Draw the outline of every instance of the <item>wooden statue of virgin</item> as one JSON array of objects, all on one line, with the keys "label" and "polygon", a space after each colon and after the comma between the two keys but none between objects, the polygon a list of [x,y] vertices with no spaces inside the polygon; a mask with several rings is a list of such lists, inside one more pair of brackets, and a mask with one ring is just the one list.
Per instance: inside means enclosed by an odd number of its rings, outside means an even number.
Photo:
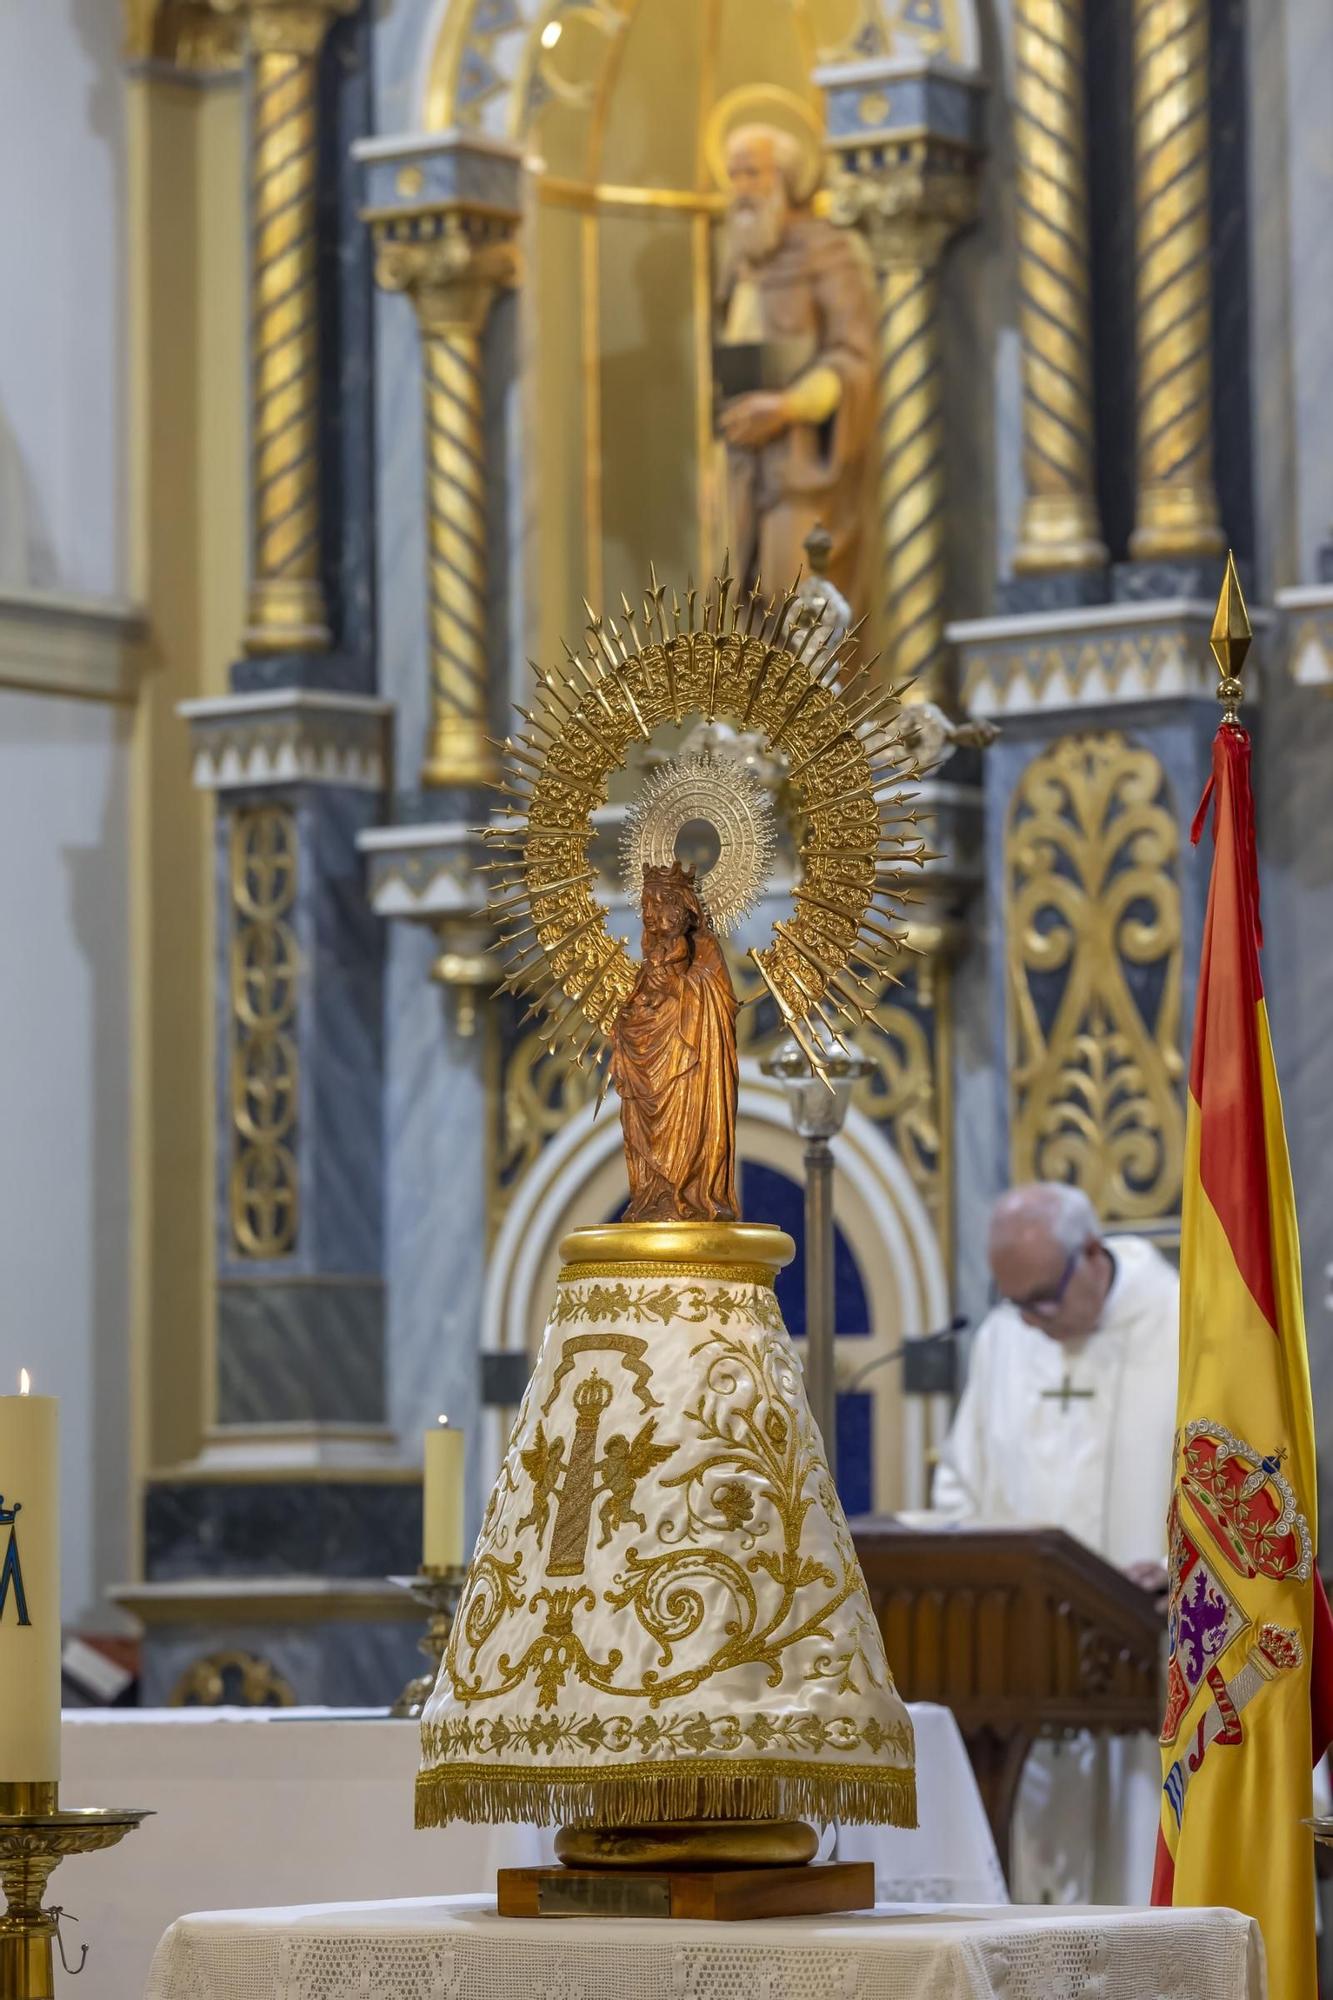
[{"label": "wooden statue of virgin", "polygon": [[738,1064],[735,1025],[738,1004],[718,940],[697,891],[694,873],[677,862],[643,869],[642,962],[635,984],[612,1028],[612,1077],[619,1094],[630,1191],[626,1221],[734,1221],[739,1217],[736,1183]]}]

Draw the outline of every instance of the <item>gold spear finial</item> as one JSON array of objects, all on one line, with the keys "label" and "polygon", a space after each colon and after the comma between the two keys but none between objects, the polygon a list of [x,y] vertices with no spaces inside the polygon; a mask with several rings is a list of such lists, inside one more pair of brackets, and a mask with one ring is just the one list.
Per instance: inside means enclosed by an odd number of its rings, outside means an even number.
[{"label": "gold spear finial", "polygon": [[1223,722],[1235,725],[1239,723],[1239,706],[1243,696],[1243,687],[1239,676],[1252,640],[1252,628],[1236,568],[1233,551],[1229,551],[1209,640],[1209,644],[1222,676],[1217,688],[1217,698],[1223,705]]}]

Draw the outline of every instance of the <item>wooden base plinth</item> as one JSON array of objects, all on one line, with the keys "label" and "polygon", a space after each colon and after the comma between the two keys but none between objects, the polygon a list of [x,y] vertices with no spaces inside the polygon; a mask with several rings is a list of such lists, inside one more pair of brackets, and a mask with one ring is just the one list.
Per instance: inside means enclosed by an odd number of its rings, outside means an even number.
[{"label": "wooden base plinth", "polygon": [[497,1908],[501,1917],[615,1917],[730,1921],[848,1912],[872,1907],[875,1899],[874,1867],[868,1861],[786,1867],[730,1868],[709,1870],[579,1869],[560,1867],[504,1869],[497,1872]]}]

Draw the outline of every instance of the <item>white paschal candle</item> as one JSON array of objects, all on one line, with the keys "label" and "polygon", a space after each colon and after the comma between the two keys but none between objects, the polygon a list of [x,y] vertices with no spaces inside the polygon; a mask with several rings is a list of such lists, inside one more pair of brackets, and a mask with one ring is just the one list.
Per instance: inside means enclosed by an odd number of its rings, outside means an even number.
[{"label": "white paschal candle", "polygon": [[[60,1770],[61,1628],[60,1624],[58,1407],[56,1398],[25,1393],[0,1397],[0,1783],[58,1781]],[[26,1369],[20,1378],[25,1392],[28,1380]]]},{"label": "white paschal candle", "polygon": [[426,1569],[447,1569],[461,1565],[463,1558],[464,1469],[464,1441],[462,1431],[450,1428],[444,1415],[424,1436],[423,1521],[423,1563]]}]

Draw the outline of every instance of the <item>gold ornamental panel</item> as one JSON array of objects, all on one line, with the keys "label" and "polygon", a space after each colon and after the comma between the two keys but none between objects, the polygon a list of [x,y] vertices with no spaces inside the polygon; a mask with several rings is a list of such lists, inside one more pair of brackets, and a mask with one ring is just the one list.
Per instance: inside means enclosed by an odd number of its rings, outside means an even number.
[{"label": "gold ornamental panel", "polygon": [[294,1142],[299,1082],[299,1059],[295,1036],[300,952],[290,918],[297,894],[297,841],[294,811],[288,806],[266,804],[237,811],[232,821],[230,855],[231,905],[229,1080],[232,1140],[229,1206],[233,1254],[263,1260],[289,1254],[295,1246],[299,1215],[299,1179]]},{"label": "gold ornamental panel", "polygon": [[1154,755],[1115,731],[1067,736],[1043,751],[1025,770],[1010,806],[1004,853],[1012,1173],[1015,1180],[1050,1179],[1079,1185],[1108,1222],[1157,1221],[1179,1213],[1184,1123],[1180,1026],[1182,950],[1178,828],[1163,767]]}]

